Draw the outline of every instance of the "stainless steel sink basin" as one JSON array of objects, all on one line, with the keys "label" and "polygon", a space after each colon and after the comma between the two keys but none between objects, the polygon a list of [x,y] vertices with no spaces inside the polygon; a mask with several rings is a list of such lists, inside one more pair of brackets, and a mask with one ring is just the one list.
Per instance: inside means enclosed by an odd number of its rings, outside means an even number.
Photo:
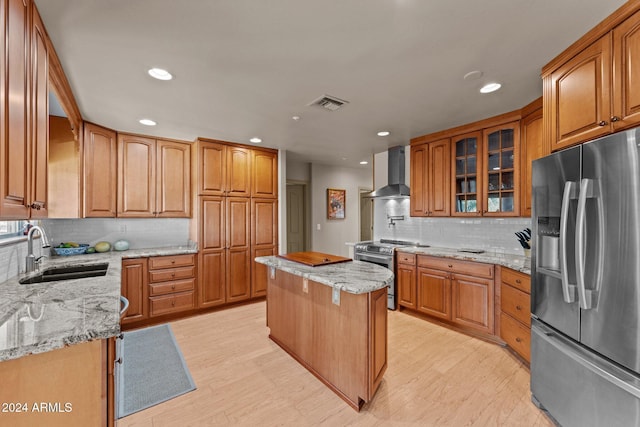
[{"label": "stainless steel sink basin", "polygon": [[101,264],[83,265],[64,267],[50,267],[35,275],[23,278],[18,282],[21,284],[30,284],[75,279],[102,276],[106,275],[108,267],[108,263],[99,263]]}]

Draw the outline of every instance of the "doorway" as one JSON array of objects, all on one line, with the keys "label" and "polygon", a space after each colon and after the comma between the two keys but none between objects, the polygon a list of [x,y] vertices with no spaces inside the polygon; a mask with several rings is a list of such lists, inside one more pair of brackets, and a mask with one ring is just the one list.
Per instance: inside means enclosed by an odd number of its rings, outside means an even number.
[{"label": "doorway", "polygon": [[360,188],[359,191],[360,200],[359,204],[360,208],[360,232],[359,241],[364,241],[373,240],[373,198],[367,196],[373,190]]},{"label": "doorway", "polygon": [[307,187],[306,183],[287,183],[286,188],[286,202],[287,234],[287,253],[301,252],[307,250],[307,205],[306,201],[307,195]]}]

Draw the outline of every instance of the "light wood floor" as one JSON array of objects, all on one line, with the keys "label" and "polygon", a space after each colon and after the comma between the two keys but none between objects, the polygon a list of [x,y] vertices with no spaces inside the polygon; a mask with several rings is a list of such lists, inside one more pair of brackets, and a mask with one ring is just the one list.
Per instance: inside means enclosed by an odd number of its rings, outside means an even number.
[{"label": "light wood floor", "polygon": [[529,371],[504,349],[399,312],[389,312],[389,365],[381,386],[373,400],[357,413],[269,339],[265,323],[266,303],[262,302],[170,323],[197,387],[195,391],[119,420],[116,426],[206,426],[229,425],[264,426],[377,426],[552,426],[551,422],[530,402]]}]

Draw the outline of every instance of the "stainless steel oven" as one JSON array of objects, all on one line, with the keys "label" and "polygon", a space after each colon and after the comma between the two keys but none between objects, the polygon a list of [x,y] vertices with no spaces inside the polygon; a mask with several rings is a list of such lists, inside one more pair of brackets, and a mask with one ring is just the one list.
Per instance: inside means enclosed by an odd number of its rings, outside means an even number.
[{"label": "stainless steel oven", "polygon": [[[395,273],[395,249],[410,246],[418,246],[418,243],[405,241],[380,239],[380,241],[367,241],[356,243],[354,250],[354,259],[361,261],[373,263],[389,269]],[[396,310],[396,291],[397,293],[396,278],[393,283],[388,286],[388,309],[392,310]]]}]

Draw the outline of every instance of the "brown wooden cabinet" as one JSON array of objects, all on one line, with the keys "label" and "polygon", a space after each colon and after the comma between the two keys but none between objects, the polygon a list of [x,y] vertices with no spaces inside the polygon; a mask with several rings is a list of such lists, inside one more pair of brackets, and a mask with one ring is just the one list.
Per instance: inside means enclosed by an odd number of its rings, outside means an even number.
[{"label": "brown wooden cabinet", "polygon": [[84,204],[83,217],[116,217],[118,170],[117,146],[116,132],[107,128],[84,122],[84,159],[83,163],[84,169],[84,195],[83,200]]},{"label": "brown wooden cabinet", "polygon": [[250,233],[251,222],[250,217],[251,207],[249,198],[233,197],[226,198],[227,238],[226,265],[226,302],[234,302],[244,300],[250,298],[251,288],[251,284]]},{"label": "brown wooden cabinet", "polygon": [[7,0],[0,5],[0,16],[3,31],[0,37],[3,57],[0,75],[0,100],[2,100],[0,123],[2,130],[0,137],[0,163],[2,172],[0,176],[0,218],[11,219],[43,218],[47,216],[47,179],[48,99],[48,47],[46,33],[38,12],[31,0]]},{"label": "brown wooden cabinet", "polygon": [[198,221],[200,225],[198,238],[199,248],[198,302],[200,307],[216,306],[225,303],[225,277],[226,265],[225,256],[226,242],[225,199],[221,197],[213,197],[208,196],[199,198]]},{"label": "brown wooden cabinet", "polygon": [[252,149],[251,166],[252,170],[251,175],[252,180],[251,187],[251,196],[262,198],[278,198],[278,177],[277,152]]},{"label": "brown wooden cabinet", "polygon": [[252,170],[251,165],[251,150],[237,146],[229,145],[226,149],[227,154],[226,165],[227,176],[226,179],[226,195],[238,197],[251,197],[251,174]]},{"label": "brown wooden cabinet", "polygon": [[451,146],[453,163],[452,174],[452,216],[475,216],[480,215],[483,210],[482,183],[483,183],[482,164],[482,133],[479,131],[459,135],[453,138]]},{"label": "brown wooden cabinet", "polygon": [[251,297],[257,297],[266,295],[267,283],[267,267],[254,261],[256,257],[277,255],[277,238],[278,234],[277,229],[278,225],[277,200],[275,199],[251,198],[251,258]]},{"label": "brown wooden cabinet", "polygon": [[417,301],[416,290],[417,292],[416,283],[416,255],[399,252],[396,255],[396,268],[395,273],[396,279],[396,287],[398,294],[398,304],[404,307],[415,309],[417,308],[416,301]]},{"label": "brown wooden cabinet", "polygon": [[226,188],[226,145],[208,140],[199,139],[196,143],[196,148],[193,153],[195,157],[193,162],[197,185],[197,195],[201,195],[220,196],[225,194]]},{"label": "brown wooden cabinet", "polygon": [[451,279],[449,273],[424,267],[419,266],[417,270],[417,278],[416,282],[417,286],[417,310],[435,317],[447,320],[451,320]]},{"label": "brown wooden cabinet", "polygon": [[411,216],[449,216],[450,212],[449,188],[450,184],[450,139],[443,139],[411,147],[411,207]]},{"label": "brown wooden cabinet", "polygon": [[458,274],[453,274],[451,283],[452,293],[452,321],[462,326],[475,329],[488,334],[493,334],[494,330],[494,282],[493,278],[487,278],[475,277]]},{"label": "brown wooden cabinet", "polygon": [[597,138],[606,134],[638,125],[640,121],[640,90],[635,82],[640,76],[636,62],[640,52],[640,14],[636,5],[629,3],[597,26],[572,46],[543,68],[544,100],[544,109],[549,118],[545,120],[545,138],[553,151]]},{"label": "brown wooden cabinet", "polygon": [[191,169],[191,144],[173,141],[152,139],[135,135],[123,134],[118,134],[118,217],[191,217]]},{"label": "brown wooden cabinet", "polygon": [[542,99],[540,98],[535,101],[523,109],[523,117],[521,121],[521,132],[520,147],[521,157],[520,180],[520,216],[531,216],[532,165],[532,161],[542,157],[547,154],[543,142],[543,122]]},{"label": "brown wooden cabinet", "polygon": [[484,129],[483,133],[482,186],[483,190],[482,208],[483,216],[517,216],[519,212],[519,144],[520,140],[519,136],[520,124],[516,121]]},{"label": "brown wooden cabinet", "polygon": [[530,361],[530,327],[531,323],[530,300],[530,276],[526,274],[501,266],[500,309],[501,309],[500,318],[500,333],[501,337],[507,344],[511,348],[528,362]]},{"label": "brown wooden cabinet", "polygon": [[144,320],[148,318],[147,270],[148,268],[147,258],[138,258],[134,259],[122,259],[121,293],[129,302],[129,307],[124,318],[120,321],[123,325]]},{"label": "brown wooden cabinet", "polygon": [[149,285],[149,316],[151,317],[191,310],[196,307],[195,294],[196,271],[194,254],[184,254],[180,255],[149,257],[148,271],[149,277],[148,281]]}]

